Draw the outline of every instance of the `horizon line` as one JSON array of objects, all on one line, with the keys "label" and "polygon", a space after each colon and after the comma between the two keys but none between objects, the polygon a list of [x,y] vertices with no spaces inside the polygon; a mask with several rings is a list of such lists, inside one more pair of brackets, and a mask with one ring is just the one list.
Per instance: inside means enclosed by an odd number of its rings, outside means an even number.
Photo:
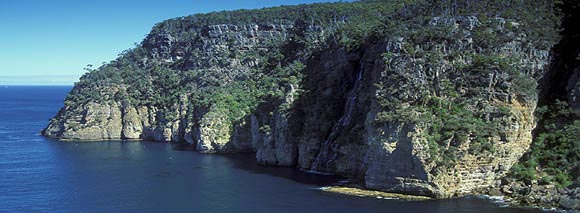
[{"label": "horizon line", "polygon": [[69,75],[0,75],[0,86],[18,86],[16,85],[25,86],[39,86],[43,85],[50,86],[74,86],[74,84],[80,80],[80,75]]}]

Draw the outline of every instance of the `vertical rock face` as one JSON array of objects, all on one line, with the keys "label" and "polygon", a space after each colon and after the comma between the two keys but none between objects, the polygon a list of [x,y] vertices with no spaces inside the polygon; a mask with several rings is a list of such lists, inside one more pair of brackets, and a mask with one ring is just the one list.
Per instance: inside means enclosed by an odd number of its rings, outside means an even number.
[{"label": "vertical rock face", "polygon": [[[490,50],[489,57],[506,57],[517,62],[516,66],[530,76],[510,72],[509,67],[497,67],[492,73],[473,73],[480,65],[477,58],[471,58],[470,53],[477,52],[472,36],[481,23],[474,17],[436,18],[442,24],[451,23],[449,31],[460,39],[443,43],[416,43],[405,37],[391,38],[386,41],[368,44],[358,53],[346,53],[336,49],[326,51],[314,57],[316,61],[308,63],[304,88],[307,92],[301,96],[295,109],[301,116],[298,121],[303,123],[298,134],[298,166],[306,170],[334,173],[362,178],[368,188],[390,191],[395,191],[440,197],[460,196],[471,192],[475,189],[490,187],[508,172],[511,167],[528,148],[531,141],[531,133],[535,126],[534,113],[536,98],[535,93],[527,93],[520,86],[519,78],[532,79],[532,75],[540,75],[548,61],[548,50],[528,49],[514,37],[500,47]],[[438,110],[447,110],[455,107],[456,111],[445,112],[451,116],[462,116],[454,119],[473,119],[461,124],[470,127],[447,130],[451,135],[443,138],[445,127],[436,129]],[[423,50],[432,57],[448,57],[452,59],[440,59],[435,63],[409,54],[409,47]],[[424,99],[435,98],[442,104],[447,104],[444,109],[425,109]],[[489,25],[499,25],[503,19],[490,20]],[[432,20],[433,31],[439,25]],[[452,106],[455,102],[461,100],[461,106]],[[449,89],[443,89],[445,83],[450,83]],[[474,131],[486,131],[483,136]],[[457,25],[458,20],[462,20],[461,25]],[[362,84],[358,84],[359,74]],[[451,121],[443,120],[443,125]],[[503,63],[490,61],[485,63]],[[464,56],[453,56],[459,53]]]},{"label": "vertical rock face", "polygon": [[251,137],[247,129],[241,126],[245,124],[233,124],[227,120],[224,114],[216,113],[211,111],[205,115],[201,121],[200,135],[201,139],[197,144],[197,150],[203,153],[228,152],[236,152],[253,151],[254,149]]},{"label": "vertical rock face", "polygon": [[[533,114],[537,103],[536,79],[544,74],[544,68],[548,61],[548,44],[540,49],[523,24],[497,17],[480,20],[474,16],[447,16],[435,17],[378,35],[365,35],[366,40],[355,48],[341,43],[345,40],[340,33],[333,33],[344,21],[334,16],[333,22],[325,27],[280,19],[277,24],[208,24],[191,17],[172,20],[158,24],[138,49],[123,56],[111,66],[89,74],[96,82],[83,79],[73,90],[64,107],[43,131],[44,135],[64,140],[146,140],[189,143],[201,153],[234,152],[256,152],[256,161],[263,165],[296,166],[304,170],[345,175],[361,181],[367,188],[439,197],[450,197],[468,194],[476,189],[490,187],[509,170],[530,145],[532,131],[536,124]],[[578,93],[578,75],[571,80],[569,92],[573,95]],[[132,75],[146,73],[130,82]],[[178,25],[182,31],[172,30]]]},{"label": "vertical rock face", "polygon": [[580,110],[580,68],[575,68],[571,77],[572,78],[569,78],[567,87],[568,95],[568,101],[571,108],[575,109]]},{"label": "vertical rock face", "polygon": [[288,118],[289,114],[287,106],[293,105],[297,86],[290,84],[282,103],[271,104],[271,103],[265,104],[258,109],[258,114],[250,116],[250,123],[252,143],[256,149],[256,158],[258,163],[267,165],[288,166],[295,166],[298,155],[298,147],[294,137],[291,132]]},{"label": "vertical rock face", "polygon": [[411,125],[398,123],[390,123],[385,125],[375,133],[370,141],[371,146],[365,160],[368,165],[368,168],[364,175],[366,187],[382,190],[405,191],[411,191],[419,194],[430,195],[439,195],[444,193],[433,182],[432,176],[429,174],[430,166],[426,161],[425,155],[427,146],[423,138],[417,136],[419,131],[415,125]]},{"label": "vertical rock face", "polygon": [[90,103],[82,107],[78,113],[72,117],[63,121],[52,120],[48,127],[43,131],[45,135],[58,135],[59,138],[65,140],[103,140],[116,139],[120,138],[122,126],[121,120],[122,114],[119,106],[115,104],[110,105],[105,104]]},{"label": "vertical rock face", "polygon": [[147,122],[148,116],[147,108],[138,109],[133,107],[123,107],[123,127],[121,137],[126,139],[135,140],[140,139],[142,135],[144,126],[148,126],[148,120]]},{"label": "vertical rock face", "polygon": [[[335,169],[328,155],[317,159],[323,148],[327,153],[336,148],[336,139],[341,133],[350,134],[347,128],[338,123],[337,130],[335,127],[342,116],[349,91],[356,80],[356,73],[352,73],[356,68],[358,61],[354,58],[350,58],[344,49],[324,51],[320,56],[314,57],[307,68],[306,72],[309,78],[305,79],[304,86],[307,92],[300,97],[298,108],[296,110],[301,113],[303,126],[300,129],[299,136],[299,154],[298,162],[300,167],[309,171],[315,162],[321,164],[316,171],[328,172],[336,170]],[[321,147],[326,140],[325,147]]]},{"label": "vertical rock face", "polygon": [[[529,146],[531,142],[531,132],[535,127],[534,113],[536,98],[535,94],[525,94],[513,79],[522,76],[510,77],[508,73],[501,73],[503,68],[498,68],[487,76],[478,74],[480,78],[469,80],[475,76],[458,76],[470,71],[477,62],[473,58],[440,59],[434,64],[426,64],[420,59],[408,57],[408,50],[403,49],[406,44],[405,38],[397,38],[388,43],[386,49],[393,50],[388,59],[387,66],[396,66],[391,75],[380,77],[396,86],[385,89],[379,89],[378,93],[389,92],[387,100],[396,101],[406,100],[394,106],[389,103],[382,105],[382,110],[389,109],[395,111],[386,115],[398,118],[379,118],[381,107],[373,106],[367,120],[369,152],[365,161],[366,166],[365,181],[367,187],[383,190],[398,191],[407,191],[439,197],[457,196],[470,193],[474,189],[493,186],[499,177],[503,177]],[[442,103],[450,104],[446,108],[454,108],[440,87],[446,82],[451,82],[452,88],[449,94],[457,95],[464,101],[459,112],[450,111],[445,114],[461,113],[462,119],[468,119],[468,113],[460,112],[469,110],[475,114],[474,120],[461,125],[475,125],[479,122],[485,122],[487,127],[493,125],[494,129],[481,136],[470,130],[463,136],[456,134],[464,128],[456,128],[449,138],[442,140],[446,126],[433,135],[437,119],[430,118],[438,108],[430,112],[418,107],[416,103],[422,103],[420,99],[428,97],[435,98]],[[541,73],[548,61],[548,50],[527,49],[516,40],[508,41],[503,47],[491,50],[491,55],[508,55],[520,61],[519,68],[529,73]],[[417,48],[432,49],[431,55],[452,55],[458,50],[467,55],[472,51],[472,41],[470,29],[479,22],[475,17],[459,17],[454,20],[469,20],[460,23],[472,23],[456,27],[455,33],[461,39],[445,44],[411,44]],[[464,64],[471,68],[458,73],[457,64]],[[468,88],[463,88],[460,81],[468,81]],[[450,120],[444,120],[442,125],[449,125]],[[377,119],[384,121],[382,125],[377,125]],[[440,140],[434,140],[438,145],[432,142],[434,136]],[[492,24],[502,20],[492,20]],[[421,93],[430,95],[421,97]],[[482,144],[489,147],[482,149]]]}]

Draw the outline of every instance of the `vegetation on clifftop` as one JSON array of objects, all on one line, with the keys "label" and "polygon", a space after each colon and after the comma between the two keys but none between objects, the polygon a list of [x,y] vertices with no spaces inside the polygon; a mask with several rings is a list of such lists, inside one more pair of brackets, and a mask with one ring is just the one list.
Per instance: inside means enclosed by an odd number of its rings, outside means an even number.
[{"label": "vegetation on clifftop", "polygon": [[[456,16],[475,15],[481,18],[484,24],[488,18],[502,17],[508,20],[517,20],[526,26],[516,29],[529,36],[528,41],[533,45],[541,40],[533,36],[542,36],[541,41],[549,42],[553,38],[545,37],[550,35],[540,35],[544,28],[552,26],[549,14],[540,18],[530,11],[552,11],[550,1],[489,1],[483,2],[473,1],[397,0],[399,1],[369,0],[350,3],[327,3],[293,6],[285,6],[255,10],[241,10],[192,15],[168,20],[155,25],[146,40],[155,40],[155,36],[169,34],[180,45],[186,46],[204,38],[208,25],[224,24],[235,25],[255,25],[266,28],[271,24],[295,25],[302,22],[306,31],[308,27],[318,27],[330,32],[327,36],[329,40],[353,49],[360,44],[379,37],[393,37],[411,31],[418,35],[414,37],[430,40],[438,39],[429,35],[433,31],[420,29],[432,16]],[[262,63],[250,72],[233,70],[229,73],[220,72],[216,73],[211,70],[185,70],[179,66],[183,59],[166,63],[154,60],[152,54],[154,50],[145,43],[119,54],[119,58],[95,69],[90,68],[88,73],[80,79],[77,88],[99,88],[111,85],[123,85],[127,87],[126,97],[130,97],[135,104],[159,104],[174,100],[181,95],[190,95],[196,93],[209,93],[205,89],[216,87],[222,87],[229,82],[244,80],[259,81],[278,66],[282,68],[294,62],[288,59],[295,58],[295,46],[287,45],[285,49],[275,48],[280,45],[274,43],[246,51],[240,52],[229,46],[232,52],[226,55],[238,59],[248,57],[257,59]],[[74,101],[111,99],[116,94],[102,94],[108,92],[92,89],[73,92],[69,100]],[[505,38],[492,31],[475,37],[486,43],[481,45],[481,49],[485,50],[488,43],[500,45],[492,39]],[[313,51],[307,47],[316,44],[303,35],[290,42],[307,44],[303,52]],[[196,54],[202,54],[199,49],[186,49],[194,58]],[[264,91],[256,93],[265,93],[271,88],[256,88]],[[221,56],[215,56],[209,59],[224,60]],[[261,85],[257,81],[249,85]],[[263,48],[271,49],[265,52]]]}]

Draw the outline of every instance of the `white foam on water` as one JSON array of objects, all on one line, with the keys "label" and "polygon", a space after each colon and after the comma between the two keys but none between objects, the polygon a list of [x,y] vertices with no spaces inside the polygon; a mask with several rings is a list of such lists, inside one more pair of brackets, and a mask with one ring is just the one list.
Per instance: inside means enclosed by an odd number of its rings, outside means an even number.
[{"label": "white foam on water", "polygon": [[399,200],[399,198],[391,197],[384,197],[378,196],[375,198],[379,199],[388,200]]},{"label": "white foam on water", "polygon": [[481,198],[486,199],[494,201],[502,201],[503,203],[504,199],[504,196],[495,196],[485,195],[481,195],[477,197]]},{"label": "white foam on water", "polygon": [[506,198],[503,196],[495,196],[485,195],[481,195],[476,197],[480,198],[490,200],[491,202],[495,204],[499,207],[505,208],[511,206],[506,202]]},{"label": "white foam on water", "polygon": [[321,175],[325,175],[329,176],[334,175],[336,174],[322,172],[310,170],[300,169],[302,171],[309,173]]}]

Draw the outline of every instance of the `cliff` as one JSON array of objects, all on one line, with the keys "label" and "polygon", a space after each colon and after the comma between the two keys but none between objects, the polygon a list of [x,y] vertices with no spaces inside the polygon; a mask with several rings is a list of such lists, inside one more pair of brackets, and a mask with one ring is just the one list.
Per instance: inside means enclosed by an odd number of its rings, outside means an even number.
[{"label": "cliff", "polygon": [[494,187],[529,148],[536,123],[534,113],[538,99],[537,81],[547,72],[551,48],[556,41],[556,18],[551,2],[493,1],[489,4],[466,1],[363,1],[351,3],[319,4],[202,14],[168,20],[157,24],[140,45],[121,54],[119,58],[96,69],[89,68],[65,100],[65,106],[50,122],[42,135],[63,140],[151,140],[189,143],[200,152],[256,152],[257,162],[267,165],[296,166],[304,170],[350,176],[367,188],[444,198],[471,194],[477,189]]},{"label": "cliff", "polygon": [[576,26],[580,19],[580,14],[576,12],[580,6],[580,1],[575,0],[571,1],[564,1],[557,4],[558,11],[561,16],[559,31],[560,38],[557,44],[552,48],[549,68],[539,81],[539,95],[536,113],[538,124],[533,133],[533,141],[530,148],[513,168],[507,178],[502,180],[500,186],[489,192],[498,195],[504,195],[513,198],[514,202],[525,205],[540,205],[552,207],[561,207],[567,209],[580,209],[580,154],[577,147],[580,146],[580,105],[578,105],[580,86],[580,48],[580,29]]}]

